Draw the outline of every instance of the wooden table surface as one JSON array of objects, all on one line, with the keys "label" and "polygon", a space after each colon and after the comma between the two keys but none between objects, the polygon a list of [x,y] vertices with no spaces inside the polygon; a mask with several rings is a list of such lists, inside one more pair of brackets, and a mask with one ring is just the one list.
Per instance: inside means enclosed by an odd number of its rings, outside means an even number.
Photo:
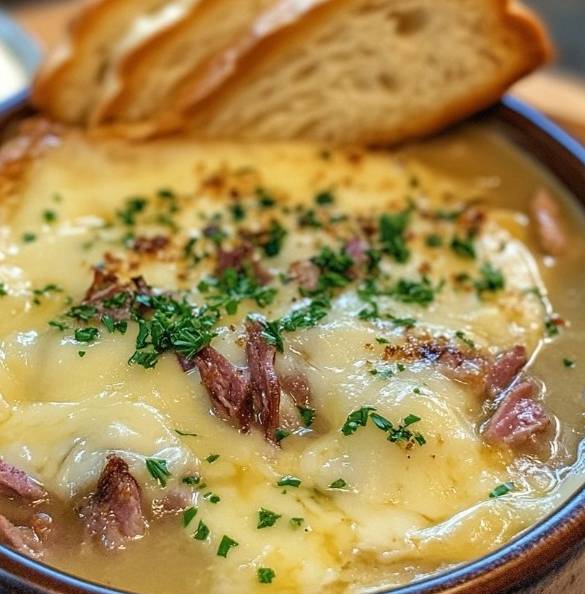
[{"label": "wooden table surface", "polygon": [[[585,81],[553,70],[548,70],[529,77],[514,87],[512,91],[514,95],[533,105],[554,119],[576,137],[585,143]],[[42,0],[35,2],[28,1],[23,5],[19,5],[11,10],[14,17],[45,47],[50,47],[61,39],[67,21],[80,4],[77,0]]]}]

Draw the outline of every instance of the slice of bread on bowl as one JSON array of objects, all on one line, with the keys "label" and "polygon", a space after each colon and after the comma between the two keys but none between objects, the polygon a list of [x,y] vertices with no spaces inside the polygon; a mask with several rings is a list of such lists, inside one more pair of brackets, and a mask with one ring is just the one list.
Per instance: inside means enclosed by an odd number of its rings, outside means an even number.
[{"label": "slice of bread on bowl", "polygon": [[[179,57],[182,21],[175,26],[166,43],[155,37],[141,45],[139,60],[126,62],[129,71],[121,76],[117,96],[99,104],[87,122],[102,131],[133,137],[158,135],[181,129],[206,139],[279,140],[299,139],[325,141],[335,144],[393,144],[430,134],[496,102],[511,84],[547,61],[552,53],[550,40],[534,15],[512,0],[277,0],[276,4],[263,0],[264,8],[248,26],[227,26],[228,34],[217,16],[230,0],[212,0],[214,8],[202,4],[194,9],[187,29],[200,32],[191,41],[191,50]],[[203,44],[214,21],[221,40]],[[175,68],[168,58],[173,55],[180,63]],[[247,9],[253,0],[246,0]]]}]

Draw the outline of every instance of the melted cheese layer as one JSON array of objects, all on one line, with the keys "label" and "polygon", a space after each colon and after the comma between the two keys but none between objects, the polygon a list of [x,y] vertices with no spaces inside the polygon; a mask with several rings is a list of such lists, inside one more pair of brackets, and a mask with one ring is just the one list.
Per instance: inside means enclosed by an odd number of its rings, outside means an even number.
[{"label": "melted cheese layer", "polygon": [[[206,591],[219,594],[264,591],[255,574],[259,567],[275,568],[274,592],[341,592],[382,581],[400,583],[436,567],[468,560],[500,545],[552,507],[552,498],[542,498],[552,482],[547,467],[528,459],[520,466],[510,451],[485,445],[479,434],[483,403],[470,387],[446,377],[438,366],[416,361],[389,379],[370,373],[383,359],[384,346],[376,338],[397,339],[404,332],[389,320],[363,321],[358,315],[363,306],[354,287],[334,297],[330,314],[315,327],[287,335],[285,351],[276,361],[279,372],[302,369],[311,383],[316,419],[315,430],[287,437],[280,449],[266,442],[258,431],[242,435],[210,412],[210,401],[196,371],[184,375],[172,355],[164,355],[154,370],[127,364],[137,336],[133,325],[125,335],[104,333],[88,346],[46,325],[66,309],[69,295],[78,304],[91,282],[91,269],[108,251],[153,286],[169,290],[196,286],[209,265],[185,272],[179,257],[137,259],[130,265],[118,238],[105,226],[130,196],[152,196],[159,188],[169,188],[182,197],[179,230],[170,235],[178,253],[182,239],[202,230],[201,211],[209,217],[229,204],[229,191],[203,182],[219,172],[227,178],[252,167],[251,197],[257,184],[272,189],[282,205],[309,204],[317,192],[334,187],[337,210],[351,213],[397,212],[412,198],[420,209],[452,209],[475,198],[475,188],[465,188],[425,167],[385,153],[362,154],[358,160],[342,151],[322,158],[318,147],[302,145],[244,146],[173,141],[131,147],[70,136],[33,166],[17,203],[6,204],[0,235],[0,279],[8,294],[0,300],[0,456],[30,472],[58,497],[72,500],[92,489],[108,452],[122,452],[149,499],[160,497],[162,489],[147,475],[145,457],[165,458],[173,477],[168,488],[189,472],[200,472],[210,490],[222,499],[214,505],[199,492],[197,520],[189,526],[150,523],[151,535],[122,553],[117,562],[131,566],[155,537],[176,557],[198,569],[154,585],[145,580],[132,583],[153,591]],[[419,279],[421,267],[430,262],[433,282],[463,273],[476,275],[478,262],[489,261],[506,276],[505,290],[481,300],[474,291],[457,291],[449,281],[428,307],[382,298],[381,304],[399,318],[412,318],[431,335],[454,338],[461,331],[480,348],[495,353],[520,343],[535,353],[542,338],[544,307],[527,289],[543,286],[536,264],[522,240],[524,220],[512,211],[492,210],[476,242],[477,262],[462,260],[447,247],[437,251],[426,244],[428,233],[450,229],[449,223],[416,218],[409,243],[413,256],[406,265],[389,264],[389,274]],[[425,447],[406,449],[391,443],[372,425],[347,438],[339,430],[349,413],[364,405],[395,421],[414,415],[421,419],[416,428],[426,439]],[[286,271],[292,262],[311,257],[320,246],[334,244],[331,235],[299,228],[291,232],[281,253],[268,263],[272,272]],[[235,364],[243,364],[242,327],[246,314],[258,309],[246,301],[236,315],[223,318],[213,346]],[[105,568],[99,553],[84,549],[78,558],[56,553],[51,562],[90,576],[89,559],[100,568],[98,578],[124,586],[120,570]],[[270,320],[290,310],[291,289],[284,286],[275,302],[261,311]],[[281,515],[274,527],[259,530],[256,526],[260,507]],[[513,480],[519,492],[501,500],[487,497],[494,487]],[[224,533],[240,543],[225,559],[215,554]],[[200,543],[191,537],[200,518],[210,527],[210,538]],[[275,486],[284,474],[302,478],[299,488]],[[339,477],[347,482],[347,490],[328,488]],[[58,213],[54,223],[42,219],[47,209]],[[257,213],[248,224],[261,224],[265,214]],[[37,294],[50,283],[60,290]],[[204,462],[210,454],[220,454],[217,462]],[[36,241],[22,241],[26,233],[36,235]],[[153,231],[146,223],[134,232]],[[198,436],[179,437],[175,429]],[[224,221],[229,234],[235,223]],[[299,527],[290,519],[304,518]]]}]

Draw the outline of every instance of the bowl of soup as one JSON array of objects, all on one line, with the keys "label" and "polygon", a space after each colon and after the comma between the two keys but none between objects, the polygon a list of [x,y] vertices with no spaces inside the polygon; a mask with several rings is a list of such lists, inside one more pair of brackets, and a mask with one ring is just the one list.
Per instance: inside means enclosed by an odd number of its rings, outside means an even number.
[{"label": "bowl of soup", "polygon": [[94,137],[37,119],[13,122],[0,159],[0,592],[134,592],[138,593],[325,592],[580,592],[579,550],[585,533],[582,439],[585,433],[583,271],[585,174],[583,149],[539,115],[509,99],[496,109],[434,139],[393,150],[340,149],[309,143],[247,144],[197,141],[186,136],[139,142]]}]

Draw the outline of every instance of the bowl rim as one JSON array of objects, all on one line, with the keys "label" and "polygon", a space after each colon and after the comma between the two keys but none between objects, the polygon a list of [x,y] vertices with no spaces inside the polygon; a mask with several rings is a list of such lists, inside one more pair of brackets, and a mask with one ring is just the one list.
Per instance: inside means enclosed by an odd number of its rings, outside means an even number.
[{"label": "bowl rim", "polygon": [[[473,561],[459,564],[406,585],[389,589],[383,586],[375,591],[381,594],[499,594],[525,586],[535,579],[544,577],[581,545],[585,544],[585,482],[557,509],[497,549]],[[503,124],[508,137],[535,158],[585,206],[585,147],[538,111],[510,96],[505,96],[498,105],[477,117],[480,121],[489,118]],[[0,544],[0,591],[3,584],[11,588],[11,592],[23,592],[38,594],[133,594],[126,590],[117,589],[84,580],[29,558]],[[29,110],[25,101],[10,104],[8,111],[3,112],[0,104],[0,127]]]},{"label": "bowl rim", "polygon": [[[29,80],[33,77],[41,61],[42,56],[40,48],[36,41],[27,34],[22,27],[15,22],[7,13],[0,9],[0,40],[6,47],[22,68]],[[26,101],[28,93],[27,88],[22,88],[12,95],[4,99],[0,100],[0,114],[20,105]]]}]

